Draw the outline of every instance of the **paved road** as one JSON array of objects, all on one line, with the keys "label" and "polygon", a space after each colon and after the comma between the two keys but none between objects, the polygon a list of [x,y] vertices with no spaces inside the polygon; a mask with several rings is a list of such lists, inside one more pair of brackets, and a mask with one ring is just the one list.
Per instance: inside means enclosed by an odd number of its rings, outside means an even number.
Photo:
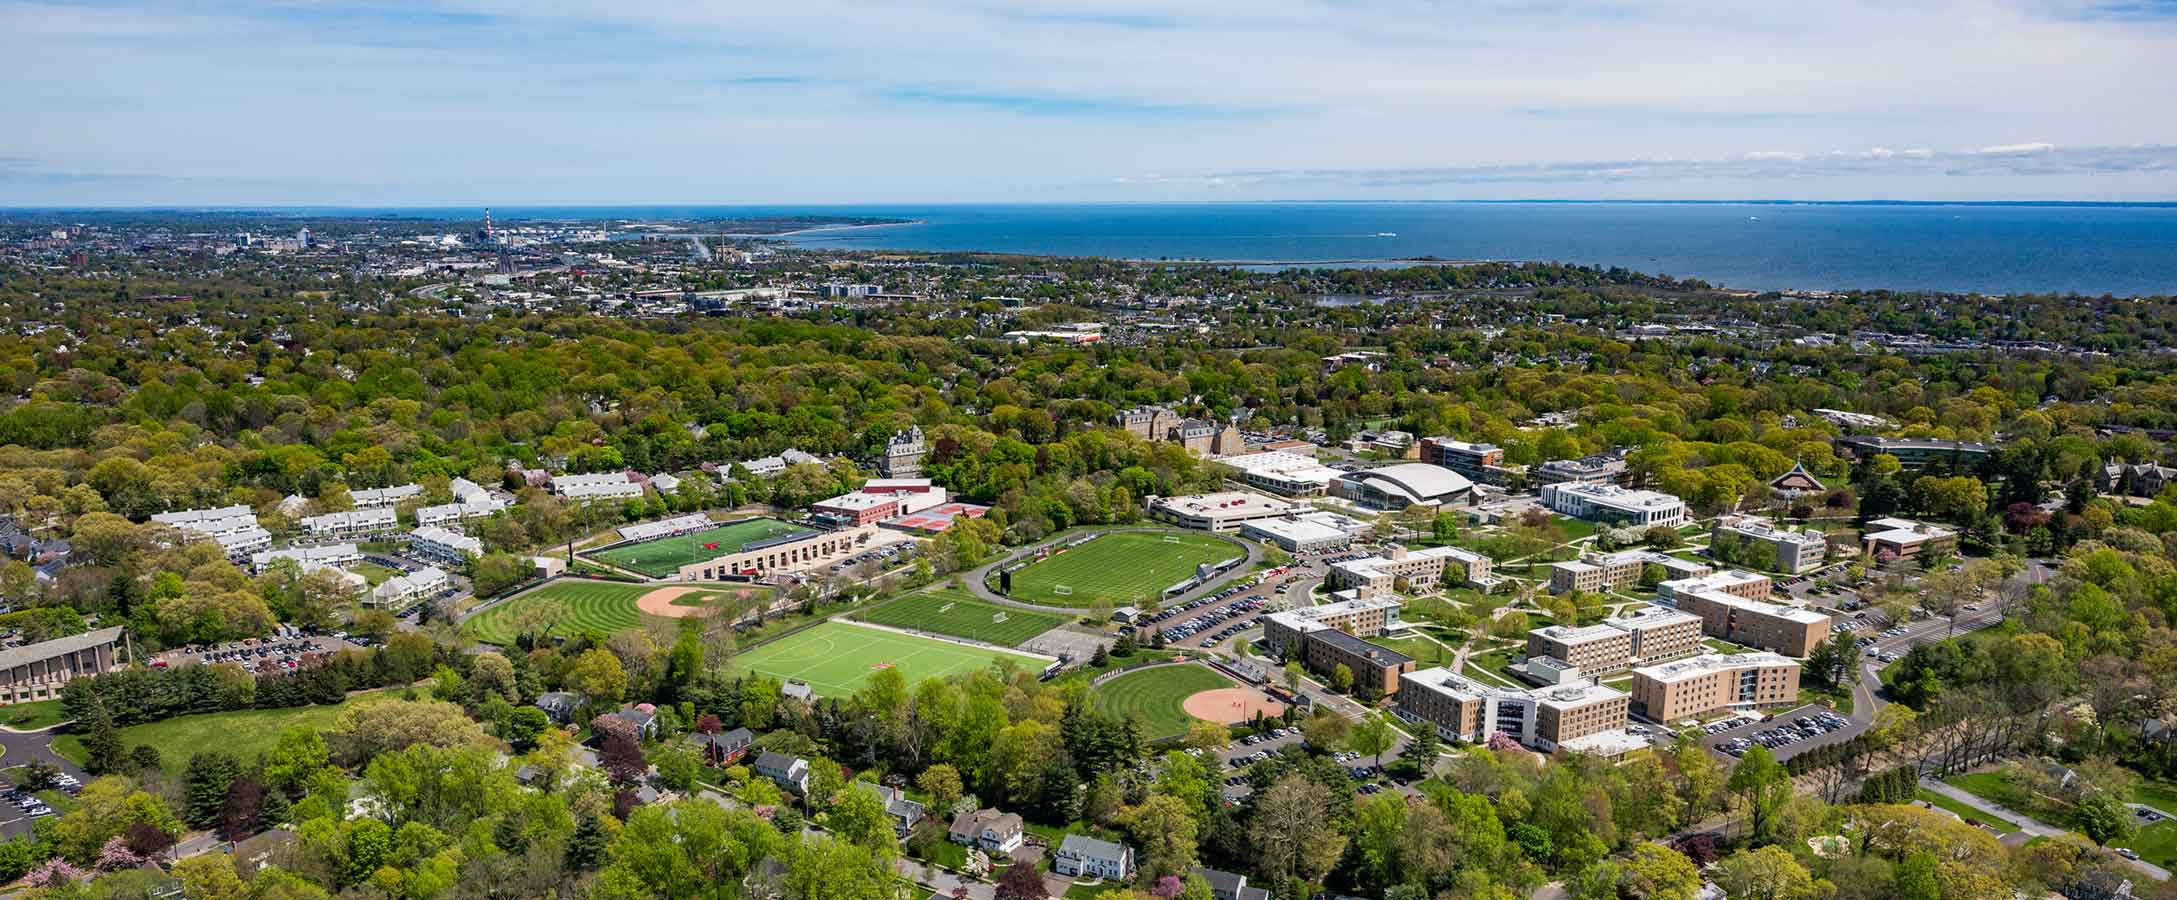
[{"label": "paved road", "polygon": [[[967,573],[965,579],[968,590],[985,601],[1032,611],[1079,616],[1082,610],[1078,608],[1056,607],[1028,603],[1012,599],[989,589],[985,581],[993,570],[1017,559],[1032,549],[1078,538],[1080,534],[1068,534],[1006,555]],[[1164,599],[1167,606],[1185,602],[1213,593],[1235,577],[1251,574],[1264,555],[1262,545],[1227,535],[1213,534],[1244,548],[1246,559],[1222,576],[1177,596]],[[1121,527],[1100,530],[1102,534],[1137,532],[1169,532],[1172,528],[1140,527]]]},{"label": "paved road", "polygon": [[[2008,820],[2018,825],[2023,833],[2033,837],[2046,837],[2066,834],[2068,830],[2051,826],[2015,811],[1933,778],[1923,778],[1919,784],[1925,788],[1982,812]],[[2168,881],[2172,877],[2169,870],[2145,861],[2126,859],[2128,864],[2158,881]]]}]

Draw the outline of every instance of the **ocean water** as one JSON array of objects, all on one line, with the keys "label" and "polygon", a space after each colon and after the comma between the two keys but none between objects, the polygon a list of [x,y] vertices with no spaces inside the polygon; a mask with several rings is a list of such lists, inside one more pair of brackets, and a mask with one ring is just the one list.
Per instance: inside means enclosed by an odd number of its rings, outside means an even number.
[{"label": "ocean water", "polygon": [[[820,214],[911,219],[914,224],[808,232],[784,238],[802,246],[869,250],[976,251],[1152,260],[1193,259],[1272,265],[1367,265],[1425,257],[1447,260],[1538,260],[1621,267],[1747,289],[1892,289],[2136,296],[2177,293],[2177,203],[2109,205],[1537,202],[1277,203],[1098,203],[1092,204],[569,207],[496,208],[500,219],[692,217]],[[477,210],[398,210],[432,218],[473,218]]]},{"label": "ocean water", "polygon": [[1204,259],[1254,263],[1350,263],[1430,257],[1449,260],[1539,260],[1622,267],[1748,289],[1892,288],[2001,293],[2068,292],[2130,296],[2177,293],[2177,206],[2089,206],[1545,203],[1266,203],[1262,204],[1089,204],[1036,206],[866,207],[840,213],[911,218],[918,224],[809,232],[787,238],[802,246],[861,249],[958,250],[1139,259]]}]

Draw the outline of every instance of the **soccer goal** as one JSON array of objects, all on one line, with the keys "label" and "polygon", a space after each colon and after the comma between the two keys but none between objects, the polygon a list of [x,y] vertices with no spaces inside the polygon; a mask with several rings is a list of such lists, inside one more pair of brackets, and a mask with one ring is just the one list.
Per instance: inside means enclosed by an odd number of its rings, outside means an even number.
[{"label": "soccer goal", "polygon": [[1073,592],[1069,585],[1055,585],[1051,588],[1054,596],[1071,596]]},{"label": "soccer goal", "polygon": [[1001,611],[994,614],[991,619],[992,624],[999,624],[1007,621],[1008,617],[1007,613]]},{"label": "soccer goal", "polygon": [[1181,539],[1176,535],[1167,534],[1162,537],[1162,542],[1168,544],[1172,544],[1176,545],[1181,543]]},{"label": "soccer goal", "polygon": [[940,607],[937,611],[938,614],[944,614],[949,612],[956,604],[952,602],[947,602]]}]

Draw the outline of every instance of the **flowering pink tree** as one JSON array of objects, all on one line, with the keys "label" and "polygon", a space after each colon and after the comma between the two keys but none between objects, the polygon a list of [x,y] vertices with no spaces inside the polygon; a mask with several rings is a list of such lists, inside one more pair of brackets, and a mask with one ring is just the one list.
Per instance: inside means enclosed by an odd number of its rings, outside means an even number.
[{"label": "flowering pink tree", "polygon": [[74,866],[63,859],[55,857],[30,872],[26,877],[27,883],[33,887],[58,887],[84,879],[89,873]]},{"label": "flowering pink tree", "polygon": [[140,867],[146,858],[130,848],[126,839],[118,835],[111,838],[103,845],[96,867],[102,871],[116,871]]},{"label": "flowering pink tree", "polygon": [[1150,892],[1162,900],[1174,900],[1185,890],[1185,884],[1177,875],[1165,875],[1158,880]]}]

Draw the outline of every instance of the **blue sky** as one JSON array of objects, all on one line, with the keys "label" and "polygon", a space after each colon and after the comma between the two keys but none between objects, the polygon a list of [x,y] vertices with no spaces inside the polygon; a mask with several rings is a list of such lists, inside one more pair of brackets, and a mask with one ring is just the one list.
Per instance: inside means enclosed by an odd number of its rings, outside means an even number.
[{"label": "blue sky", "polygon": [[1046,0],[742,3],[532,1],[0,2],[0,55],[19,76],[1,98],[0,204],[773,203],[1118,200],[1669,198],[2177,199],[2177,0],[1834,0],[1830,2],[1281,0],[1101,3]]}]

